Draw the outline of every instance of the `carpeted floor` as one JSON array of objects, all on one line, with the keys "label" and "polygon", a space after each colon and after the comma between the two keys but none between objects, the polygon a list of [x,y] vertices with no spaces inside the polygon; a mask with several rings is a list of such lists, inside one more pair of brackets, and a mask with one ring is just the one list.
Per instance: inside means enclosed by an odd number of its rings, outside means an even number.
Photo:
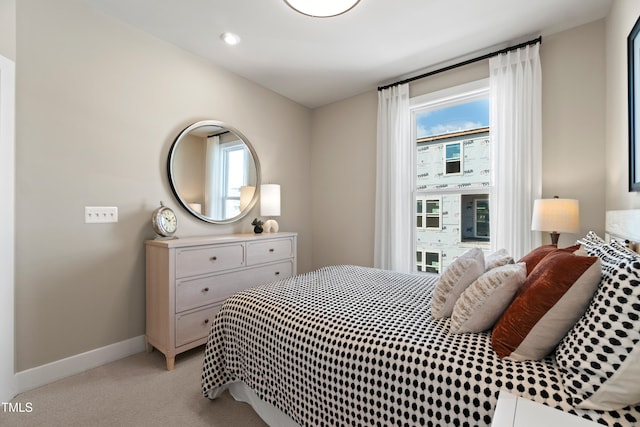
[{"label": "carpeted floor", "polygon": [[0,407],[0,426],[20,427],[25,426],[137,426],[174,426],[241,427],[266,426],[249,405],[237,402],[226,392],[218,399],[212,401],[203,397],[200,391],[200,372],[204,348],[200,347],[177,357],[174,371],[166,372],[164,356],[158,352],[138,354],[41,387],[16,396],[12,402],[14,409],[18,402],[25,412],[30,407],[32,412],[10,413]]}]

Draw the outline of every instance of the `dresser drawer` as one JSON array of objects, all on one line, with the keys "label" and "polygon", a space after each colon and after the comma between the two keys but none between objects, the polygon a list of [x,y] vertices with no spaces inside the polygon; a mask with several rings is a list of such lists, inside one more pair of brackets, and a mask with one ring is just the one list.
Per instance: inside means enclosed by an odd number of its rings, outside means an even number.
[{"label": "dresser drawer", "polygon": [[220,308],[220,304],[215,306],[185,314],[176,315],[176,330],[175,343],[176,347],[207,337],[213,320]]},{"label": "dresser drawer", "polygon": [[181,279],[176,282],[176,313],[218,302],[222,302],[227,298],[238,291],[264,283],[291,276],[293,271],[293,261],[287,261],[234,272],[225,273],[193,279]]},{"label": "dresser drawer", "polygon": [[234,288],[230,286],[225,286],[225,282],[217,279],[221,276],[208,276],[195,279],[186,278],[177,280],[175,292],[176,304],[175,309],[177,313],[217,302],[221,302],[234,292]]},{"label": "dresser drawer", "polygon": [[287,260],[279,263],[262,266],[247,270],[253,273],[253,286],[267,283],[292,276],[293,272],[293,260]]},{"label": "dresser drawer", "polygon": [[289,238],[284,239],[278,239],[266,241],[247,242],[247,265],[254,265],[274,261],[285,259],[293,257],[294,246],[293,239]]},{"label": "dresser drawer", "polygon": [[178,278],[215,272],[236,268],[244,265],[244,247],[241,243],[228,245],[203,246],[194,248],[178,249],[176,252],[176,275]]}]

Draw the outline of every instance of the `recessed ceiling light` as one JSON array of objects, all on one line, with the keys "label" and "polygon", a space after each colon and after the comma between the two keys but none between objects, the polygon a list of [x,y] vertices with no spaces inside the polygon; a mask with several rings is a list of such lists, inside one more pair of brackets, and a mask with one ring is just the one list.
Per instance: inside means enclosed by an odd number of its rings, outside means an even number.
[{"label": "recessed ceiling light", "polygon": [[330,17],[342,14],[348,11],[357,5],[360,0],[284,0],[289,6],[300,13],[314,17]]},{"label": "recessed ceiling light", "polygon": [[237,35],[233,33],[229,32],[225,32],[220,35],[220,37],[226,44],[231,45],[236,45],[241,42],[240,41],[240,37]]}]

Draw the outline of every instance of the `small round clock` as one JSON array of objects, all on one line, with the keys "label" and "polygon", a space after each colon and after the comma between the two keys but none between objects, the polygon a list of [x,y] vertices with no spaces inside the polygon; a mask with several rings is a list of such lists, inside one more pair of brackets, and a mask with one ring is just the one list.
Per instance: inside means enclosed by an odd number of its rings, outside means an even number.
[{"label": "small round clock", "polygon": [[164,206],[162,202],[160,202],[160,206],[153,212],[151,217],[153,229],[157,234],[163,237],[172,237],[177,229],[177,219],[173,210],[168,207]]}]

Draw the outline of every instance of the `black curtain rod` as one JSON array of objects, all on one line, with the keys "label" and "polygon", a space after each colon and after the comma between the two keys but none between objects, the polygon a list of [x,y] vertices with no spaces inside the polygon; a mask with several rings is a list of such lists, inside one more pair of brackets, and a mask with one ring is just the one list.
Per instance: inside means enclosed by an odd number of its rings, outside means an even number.
[{"label": "black curtain rod", "polygon": [[378,91],[384,90],[396,86],[403,84],[408,83],[440,73],[477,62],[524,47],[541,43],[541,35],[535,39],[524,42],[517,45],[506,48],[471,59],[439,69],[393,83],[378,87]]}]

